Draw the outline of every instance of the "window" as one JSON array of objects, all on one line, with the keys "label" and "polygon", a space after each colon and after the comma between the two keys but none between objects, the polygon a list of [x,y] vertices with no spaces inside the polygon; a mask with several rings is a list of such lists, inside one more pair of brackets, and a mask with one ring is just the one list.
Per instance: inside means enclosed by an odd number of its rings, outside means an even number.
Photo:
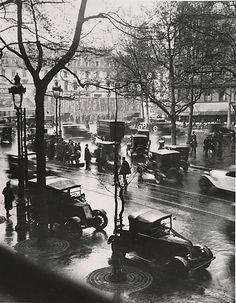
[{"label": "window", "polygon": [[2,75],[5,76],[5,69],[2,69]]},{"label": "window", "polygon": [[99,67],[99,61],[96,61],[95,64],[96,67]]},{"label": "window", "polygon": [[12,70],[12,77],[15,77],[16,73],[16,71],[14,70]]},{"label": "window", "polygon": [[220,90],[219,93],[219,102],[225,102],[226,101],[226,97],[225,90]]},{"label": "window", "polygon": [[89,71],[86,71],[85,76],[87,80],[89,77],[89,73],[90,75]]},{"label": "window", "polygon": [[99,78],[99,74],[98,70],[95,74],[96,79],[98,79]]},{"label": "window", "polygon": [[85,66],[88,67],[89,66],[89,62],[87,61],[85,61]]},{"label": "window", "polygon": [[204,100],[205,102],[209,102],[212,101],[212,94],[209,90],[208,92],[205,92],[204,96]]}]

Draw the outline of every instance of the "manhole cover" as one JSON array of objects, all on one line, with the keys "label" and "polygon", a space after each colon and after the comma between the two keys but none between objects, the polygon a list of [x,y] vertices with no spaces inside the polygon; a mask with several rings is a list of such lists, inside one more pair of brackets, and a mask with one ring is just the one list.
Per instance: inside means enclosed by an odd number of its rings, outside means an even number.
[{"label": "manhole cover", "polygon": [[61,253],[65,251],[69,248],[69,244],[67,241],[59,239],[53,238],[48,238],[48,243],[46,247],[44,248],[37,246],[37,239],[35,238],[30,238],[32,239],[25,240],[20,242],[16,244],[14,248],[19,252],[28,255],[41,255],[43,254],[48,255]]},{"label": "manhole cover", "polygon": [[136,268],[128,266],[124,266],[124,272],[126,276],[125,281],[121,282],[112,282],[111,275],[112,271],[112,267],[108,267],[99,269],[94,271],[88,275],[87,279],[88,283],[95,287],[106,291],[115,292],[119,292],[125,291],[132,292],[139,291],[146,288],[151,284],[153,280],[152,276],[148,273]]},{"label": "manhole cover", "polygon": [[5,222],[6,220],[7,219],[3,216],[0,216],[0,224]]}]

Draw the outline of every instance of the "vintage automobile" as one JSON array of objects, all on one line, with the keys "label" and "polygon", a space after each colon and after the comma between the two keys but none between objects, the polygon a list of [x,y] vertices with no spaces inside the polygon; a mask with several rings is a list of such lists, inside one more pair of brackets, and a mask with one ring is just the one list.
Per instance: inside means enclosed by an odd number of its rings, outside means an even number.
[{"label": "vintage automobile", "polygon": [[199,180],[199,184],[202,190],[202,191],[206,192],[210,190],[211,189],[217,189],[224,190],[230,192],[236,192],[236,186],[235,165],[231,165],[228,169],[229,170],[215,170],[205,171],[202,175]]},{"label": "vintage automobile", "polygon": [[128,156],[129,153],[131,157],[134,157],[147,156],[150,148],[150,141],[146,134],[136,134],[130,137],[130,141],[127,145],[126,152]]},{"label": "vintage automobile", "polygon": [[[181,235],[172,228],[172,215],[163,213],[158,210],[152,210],[145,211],[137,215],[129,215],[128,219],[129,221],[129,227],[120,230],[120,237],[119,239],[125,254],[133,252],[137,252],[139,257],[143,259],[150,260],[163,261],[166,266],[171,269],[171,274],[181,274],[181,276],[191,270],[205,269],[210,266],[211,262],[215,259],[210,249],[204,245],[194,245],[192,242]],[[112,238],[107,242],[112,244]]]},{"label": "vintage automobile", "polygon": [[173,150],[161,149],[154,152],[150,152],[146,162],[146,165],[144,167],[144,171],[154,174],[156,180],[161,184],[165,181],[169,180],[174,181],[178,184],[182,184],[183,174],[183,170],[181,166],[180,165],[180,152]]},{"label": "vintage automobile", "polygon": [[[86,228],[93,227],[97,230],[102,230],[107,226],[108,220],[105,210],[101,209],[92,209],[89,203],[86,202],[85,195],[81,189],[81,185],[77,185],[74,181],[66,178],[53,176],[46,176],[46,187],[47,193],[46,193],[48,208],[50,229],[53,230],[55,226],[59,226],[60,229],[66,230],[69,236],[76,239],[80,238],[82,235],[82,230]],[[28,216],[31,220],[34,226],[37,226],[37,210],[35,200],[36,202],[36,179],[32,179],[28,181],[28,188],[27,193],[29,204],[29,212]]]},{"label": "vintage automobile", "polygon": [[[7,171],[9,174],[11,178],[16,178],[19,176],[19,172],[18,165],[19,164],[18,155],[16,154],[9,154],[7,155],[8,159],[9,170]],[[36,176],[36,153],[32,152],[28,152],[27,155],[27,177],[32,178]]]},{"label": "vintage automobile", "polygon": [[105,141],[115,141],[120,143],[124,137],[125,133],[125,123],[124,121],[108,120],[98,120],[97,123],[97,132],[96,137]]},{"label": "vintage automobile", "polygon": [[188,160],[189,156],[189,152],[190,148],[189,145],[165,145],[165,149],[172,150],[174,150],[180,152],[180,166],[183,168],[184,172],[187,172],[189,167],[189,162]]},{"label": "vintage automobile", "polygon": [[146,129],[138,129],[136,134],[142,135],[146,135],[149,141],[150,139],[150,130]]}]

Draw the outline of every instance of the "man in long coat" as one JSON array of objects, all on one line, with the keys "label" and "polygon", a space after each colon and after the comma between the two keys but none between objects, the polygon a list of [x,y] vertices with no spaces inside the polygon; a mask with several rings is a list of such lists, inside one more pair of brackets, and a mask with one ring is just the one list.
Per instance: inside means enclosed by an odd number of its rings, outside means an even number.
[{"label": "man in long coat", "polygon": [[122,163],[119,174],[123,176],[124,187],[127,188],[128,184],[127,179],[127,177],[126,179],[127,175],[131,173],[130,165],[129,164],[126,160],[124,156],[122,159],[123,160]]}]

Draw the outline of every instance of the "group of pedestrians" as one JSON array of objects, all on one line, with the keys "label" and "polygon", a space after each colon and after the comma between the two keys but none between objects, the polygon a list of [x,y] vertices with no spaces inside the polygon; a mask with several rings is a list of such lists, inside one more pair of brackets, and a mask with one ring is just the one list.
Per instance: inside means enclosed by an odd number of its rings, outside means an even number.
[{"label": "group of pedestrians", "polygon": [[216,156],[222,157],[223,147],[223,135],[221,131],[218,131],[213,134],[214,135],[209,135],[204,139],[203,146],[204,154],[207,159],[210,153],[212,156],[218,155]]},{"label": "group of pedestrians", "polygon": [[56,144],[55,139],[51,139],[47,147],[47,158],[51,160],[56,159],[62,162],[64,162],[68,164],[74,164],[72,163],[78,164],[80,160],[81,154],[81,149],[80,142],[77,143],[70,139],[67,143],[63,138],[60,138]]}]

